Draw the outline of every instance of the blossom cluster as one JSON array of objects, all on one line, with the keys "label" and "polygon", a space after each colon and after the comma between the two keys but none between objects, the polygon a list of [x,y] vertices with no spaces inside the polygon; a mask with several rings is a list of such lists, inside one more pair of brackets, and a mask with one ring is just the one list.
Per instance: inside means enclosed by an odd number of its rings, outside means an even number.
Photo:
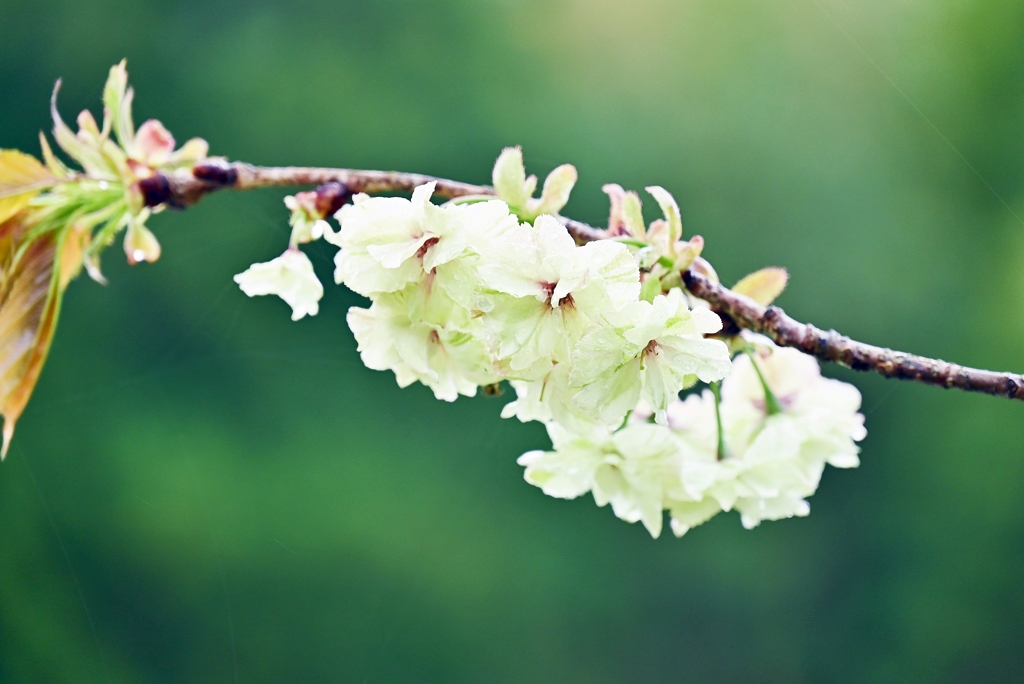
[{"label": "blossom cluster", "polygon": [[[293,319],[315,314],[324,290],[299,244],[321,237],[340,248],[335,257],[335,280],[370,300],[369,308],[351,307],[347,319],[366,367],[393,372],[400,387],[420,381],[446,402],[506,380],[517,393],[501,415],[545,422],[555,450],[529,452],[520,458],[528,480],[553,497],[573,498],[590,491],[599,505],[610,503],[618,518],[643,523],[653,536],[660,534],[665,509],[677,536],[721,511],[738,510],[747,528],[765,520],[807,514],[806,497],[815,491],[825,463],[847,468],[857,464],[856,441],[864,435],[856,388],[821,377],[816,360],[791,349],[776,349],[767,341],[723,338],[721,318],[682,288],[679,271],[691,267],[715,274],[700,255],[704,242],[698,235],[684,242],[679,207],[664,188],[649,187],[665,217],[645,226],[637,194],[606,185],[612,207],[607,238],[577,245],[558,216],[577,177],[572,166],[559,167],[546,179],[541,198],[532,198],[537,178],[526,177],[519,148],[509,148],[498,158],[493,177],[498,197],[473,197],[441,204],[433,203],[434,182],[417,187],[410,198],[356,195],[333,215],[341,227],[335,232],[325,220],[331,215],[307,194],[285,199],[292,212],[293,236],[287,251],[272,262],[254,265],[235,278],[247,295],[278,294],[293,308]],[[786,275],[781,269],[766,269],[737,283],[736,291],[769,302],[784,288]],[[716,388],[679,400],[679,394],[699,381]]]},{"label": "blossom cluster", "polygon": [[553,497],[574,498],[590,491],[599,505],[611,504],[616,516],[631,522],[641,521],[655,538],[661,533],[664,509],[670,512],[672,530],[678,537],[722,511],[739,510],[744,527],[749,529],[764,521],[809,514],[806,498],[815,492],[826,463],[843,469],[859,465],[857,442],[865,436],[859,393],[852,385],[821,377],[816,360],[793,349],[766,347],[750,355],[738,355],[731,374],[722,383],[720,404],[711,389],[670,403],[666,427],[650,421],[650,410],[636,410],[625,427],[615,432],[597,429],[572,432],[555,423],[548,426],[555,450],[527,452],[518,461],[526,467],[526,479]]}]

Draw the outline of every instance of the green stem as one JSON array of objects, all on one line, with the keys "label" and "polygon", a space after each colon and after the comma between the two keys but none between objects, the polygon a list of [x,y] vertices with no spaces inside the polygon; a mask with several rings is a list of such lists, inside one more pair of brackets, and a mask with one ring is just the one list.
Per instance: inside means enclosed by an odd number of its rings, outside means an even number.
[{"label": "green stem", "polygon": [[615,242],[619,242],[623,244],[641,248],[649,246],[650,243],[636,238],[624,236],[609,238]]},{"label": "green stem", "polygon": [[717,444],[717,458],[720,462],[728,457],[728,451],[725,443],[724,432],[720,408],[721,399],[720,392],[720,382],[712,382],[710,387],[715,399],[715,411],[718,437]]},{"label": "green stem", "polygon": [[755,358],[755,355],[748,350],[747,353],[762,385],[765,397],[765,406],[766,412],[769,416],[778,414],[782,412],[782,407],[776,396],[769,387]]}]

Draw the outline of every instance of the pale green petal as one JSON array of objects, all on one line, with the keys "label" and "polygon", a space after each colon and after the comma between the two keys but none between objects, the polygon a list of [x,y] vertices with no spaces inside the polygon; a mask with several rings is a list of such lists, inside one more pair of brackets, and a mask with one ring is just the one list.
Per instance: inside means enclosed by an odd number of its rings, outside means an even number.
[{"label": "pale green petal", "polygon": [[391,325],[386,314],[382,318],[380,307],[375,305],[369,309],[354,307],[350,308],[346,320],[357,341],[357,349],[364,364],[370,369],[382,371],[391,369],[402,363],[393,342],[394,338]]},{"label": "pale green petal", "polygon": [[570,384],[575,387],[583,387],[605,374],[613,371],[632,359],[640,350],[627,345],[620,334],[612,327],[600,327],[585,335],[575,346],[572,357],[573,368],[569,378]]},{"label": "pale green petal", "polygon": [[248,296],[268,295],[272,294],[281,297],[292,309],[292,320],[298,320],[307,315],[316,315],[318,311],[318,302],[323,295],[323,288],[316,276],[311,263],[304,253],[296,249],[290,249],[270,262],[254,264],[244,272],[235,276],[234,280]]},{"label": "pale green petal", "polygon": [[696,374],[701,381],[709,383],[723,379],[730,371],[732,366],[728,348],[722,341],[698,337],[668,336],[657,338],[659,359],[672,368],[673,372],[681,377],[690,374]]},{"label": "pale green petal", "polygon": [[739,499],[734,507],[741,512],[741,519],[743,526],[747,529],[753,529],[763,520],[778,520],[796,516],[801,517],[809,515],[810,507],[806,501],[798,497],[785,496],[772,499]]},{"label": "pale green petal", "polygon": [[414,261],[408,261],[395,269],[385,269],[374,258],[364,251],[356,249],[343,249],[335,255],[335,279],[339,284],[343,283],[350,289],[364,296],[369,297],[379,293],[394,292],[402,289],[411,283],[417,282],[424,276],[420,265]]},{"label": "pale green petal", "polygon": [[437,242],[427,249],[423,256],[422,265],[423,270],[428,273],[443,265],[447,264],[464,255],[468,247],[464,234],[456,233],[439,238]]},{"label": "pale green petal", "polygon": [[638,299],[640,290],[640,280],[638,266],[626,246],[620,243],[609,241],[596,241],[579,248],[580,258],[587,268],[588,277],[600,279],[607,307],[614,310]]},{"label": "pale green petal", "polygon": [[505,264],[486,264],[479,267],[480,280],[483,286],[489,289],[516,297],[530,297],[542,301],[546,298],[547,294],[540,282],[522,270]]},{"label": "pale green petal", "polygon": [[389,269],[397,269],[407,260],[413,257],[432,236],[425,235],[417,238],[385,244],[373,244],[367,245],[366,250],[382,267]]},{"label": "pale green petal", "polygon": [[573,397],[578,406],[598,420],[608,425],[613,426],[621,424],[627,412],[634,407],[641,393],[643,385],[641,378],[639,358],[633,358],[628,362],[598,377],[584,386]]},{"label": "pale green petal", "polygon": [[428,204],[436,186],[436,181],[430,181],[414,189],[410,202],[413,206],[422,206]]},{"label": "pale green petal", "polygon": [[722,510],[715,500],[709,497],[699,501],[689,502],[672,502],[669,506],[671,517],[671,528],[676,537],[681,537],[689,530],[704,523]]},{"label": "pale green petal", "polygon": [[510,382],[517,395],[517,399],[504,407],[501,414],[503,418],[517,417],[521,422],[536,421],[552,424],[563,425],[575,432],[584,432],[592,421],[574,402],[572,396],[577,391],[569,387],[568,382],[569,369],[567,364],[556,364],[545,373],[534,380],[524,381],[514,381]]},{"label": "pale green petal", "polygon": [[560,256],[568,260],[572,259],[578,248],[566,228],[553,217],[547,215],[538,217],[532,227],[533,240],[539,253],[544,258]]}]

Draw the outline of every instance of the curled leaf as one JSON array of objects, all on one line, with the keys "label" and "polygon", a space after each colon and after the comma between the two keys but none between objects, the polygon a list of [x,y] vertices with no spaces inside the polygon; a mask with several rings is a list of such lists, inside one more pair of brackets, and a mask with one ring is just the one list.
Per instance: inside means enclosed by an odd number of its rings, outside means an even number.
[{"label": "curled leaf", "polygon": [[577,179],[576,168],[569,164],[562,165],[553,170],[545,180],[541,198],[537,199],[532,197],[537,183],[537,176],[526,176],[521,147],[506,147],[497,160],[492,173],[492,180],[497,196],[506,203],[521,220],[531,222],[543,214],[556,215],[568,201],[572,189]]},{"label": "curled leaf", "polygon": [[117,169],[111,166],[94,144],[90,144],[78,137],[62,119],[57,108],[57,97],[61,84],[59,79],[55,85],[51,98],[51,114],[54,126],[53,134],[57,144],[91,176],[98,179],[114,179]]},{"label": "curled leaf", "polygon": [[683,232],[681,214],[677,203],[671,194],[666,190],[659,186],[650,186],[645,189],[656,199],[663,212],[668,225],[667,243],[670,245],[681,239]]},{"label": "curled leaf", "polygon": [[735,292],[749,297],[762,306],[768,306],[783,292],[788,282],[788,273],[785,268],[775,267],[768,267],[745,276],[731,289]]},{"label": "curled leaf", "polygon": [[3,443],[0,449],[0,460],[5,456],[17,422],[35,386],[50,346],[58,315],[61,296],[61,273],[54,270],[59,258],[59,233],[49,232],[25,245],[23,239],[30,228],[17,218],[0,225],[0,359],[0,412],[3,416]]},{"label": "curled leaf", "polygon": [[641,202],[638,195],[632,191],[627,192],[619,184],[606,184],[601,189],[609,196],[610,204],[610,212],[607,231],[611,235],[627,235],[642,240],[646,239],[646,227],[643,219]]},{"label": "curled leaf", "polygon": [[492,182],[498,197],[514,208],[525,207],[526,202],[532,194],[532,189],[527,193],[526,188],[527,181],[521,146],[505,148],[497,159],[492,174]]},{"label": "curled leaf", "polygon": [[578,178],[577,170],[572,164],[563,164],[552,171],[547,177],[544,184],[540,201],[530,208],[535,215],[548,214],[555,215],[567,204],[572,190]]},{"label": "curled leaf", "polygon": [[60,258],[59,289],[63,291],[69,282],[79,274],[85,261],[85,256],[91,243],[92,233],[87,225],[76,225],[69,228],[61,249]]}]

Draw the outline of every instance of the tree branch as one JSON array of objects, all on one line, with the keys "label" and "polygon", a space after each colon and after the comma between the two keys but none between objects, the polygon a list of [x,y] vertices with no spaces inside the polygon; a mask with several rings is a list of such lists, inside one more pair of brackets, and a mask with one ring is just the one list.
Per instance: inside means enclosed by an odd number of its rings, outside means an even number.
[{"label": "tree branch", "polygon": [[826,332],[810,324],[799,323],[777,306],[762,307],[748,297],[736,293],[688,269],[681,275],[688,291],[710,303],[714,309],[727,316],[739,327],[766,335],[779,345],[793,347],[822,360],[837,363],[855,370],[877,372],[885,377],[916,381],[945,388],[953,388],[1024,400],[1024,376],[977,369],[857,342],[832,330]]},{"label": "tree branch", "polygon": [[[857,342],[832,330],[827,332],[792,319],[776,306],[765,307],[691,270],[681,273],[688,291],[710,303],[715,310],[741,328],[764,334],[779,345],[793,347],[824,361],[832,362],[860,371],[874,371],[885,377],[917,381],[926,384],[1024,400],[1024,376],[969,368],[946,362]],[[436,183],[435,195],[449,199],[471,195],[494,196],[493,188],[409,173],[320,168],[284,167],[264,167],[210,160],[187,170],[182,170],[170,176],[160,176],[143,191],[148,204],[167,204],[181,208],[194,204],[207,194],[220,189],[244,190],[267,187],[315,186],[333,182],[342,183],[353,193],[409,192],[418,186],[432,181]],[[560,219],[577,242],[587,242],[604,238],[604,231],[569,219]]]},{"label": "tree branch", "polygon": [[[182,170],[170,176],[160,178],[158,191],[147,203],[153,205],[167,203],[174,207],[183,208],[196,203],[208,193],[221,189],[245,190],[269,187],[317,186],[333,182],[342,183],[353,193],[375,194],[389,192],[411,192],[414,188],[429,182],[436,182],[435,196],[450,199],[474,195],[494,196],[494,189],[489,186],[474,185],[420,174],[363,170],[299,167],[259,167],[237,162],[229,164],[215,160],[209,160],[189,170]],[[588,242],[603,238],[603,231],[573,220],[560,218],[571,234],[578,242]]]}]

